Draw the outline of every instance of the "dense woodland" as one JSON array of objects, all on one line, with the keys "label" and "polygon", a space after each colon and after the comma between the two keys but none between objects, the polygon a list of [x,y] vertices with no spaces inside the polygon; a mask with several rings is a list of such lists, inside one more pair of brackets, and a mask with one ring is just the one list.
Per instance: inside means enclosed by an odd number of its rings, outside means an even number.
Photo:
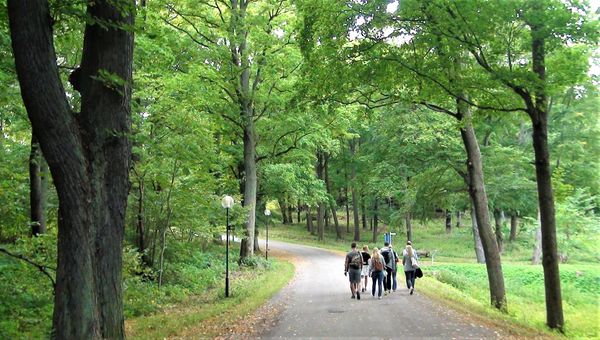
[{"label": "dense woodland", "polygon": [[[198,252],[208,254],[226,228],[220,198],[229,193],[237,202],[231,212],[235,235],[243,240],[236,258],[240,267],[256,265],[265,207],[271,207],[284,225],[301,223],[320,241],[328,230],[343,239],[379,241],[381,231],[396,231],[411,239],[415,222],[443,218],[439,229],[471,228],[471,260],[486,265],[492,307],[508,311],[503,274],[504,249],[519,237],[529,240],[534,262],[543,264],[547,326],[559,330],[564,326],[558,263],[574,263],[582,253],[593,264],[600,262],[596,242],[600,227],[600,124],[598,88],[598,16],[586,2],[550,0],[465,1],[207,0],[74,2],[53,0],[32,4],[12,0],[0,3],[0,237],[3,277],[22,282],[5,291],[30,296],[31,304],[20,309],[44,309],[43,335],[50,319],[58,338],[124,337],[123,318],[144,313],[142,299],[196,292],[169,290],[169,284],[202,280],[194,267],[182,265]],[[24,324],[37,325],[36,317],[20,311],[21,322],[0,321],[0,335],[18,334]],[[15,261],[30,269],[26,275],[14,266]]]}]

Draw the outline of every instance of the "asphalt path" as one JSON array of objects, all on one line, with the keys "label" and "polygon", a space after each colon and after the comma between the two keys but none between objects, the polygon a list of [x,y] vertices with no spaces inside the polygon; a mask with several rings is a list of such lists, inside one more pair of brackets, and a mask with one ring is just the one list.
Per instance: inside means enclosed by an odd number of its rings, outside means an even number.
[{"label": "asphalt path", "polygon": [[261,334],[261,338],[345,338],[396,339],[478,339],[503,337],[502,332],[479,323],[424,296],[419,293],[419,280],[415,283],[416,289],[414,295],[409,295],[405,282],[403,272],[399,272],[398,281],[398,290],[379,300],[370,295],[371,280],[369,280],[367,293],[361,293],[361,300],[351,299],[348,278],[343,275],[344,255],[317,248],[274,241],[270,241],[269,247],[272,252],[282,251],[291,254],[296,260],[296,275],[292,282],[269,302],[282,307],[272,326]]}]

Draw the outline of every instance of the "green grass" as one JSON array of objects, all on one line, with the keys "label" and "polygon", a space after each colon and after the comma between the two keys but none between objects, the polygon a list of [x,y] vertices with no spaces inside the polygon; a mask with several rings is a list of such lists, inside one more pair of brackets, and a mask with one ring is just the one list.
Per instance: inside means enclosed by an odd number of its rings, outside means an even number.
[{"label": "green grass", "polygon": [[289,282],[294,273],[294,267],[291,263],[282,261],[275,261],[271,269],[265,271],[247,270],[243,271],[231,281],[232,290],[229,298],[223,298],[223,287],[211,290],[200,296],[193,296],[187,301],[161,313],[135,318],[127,321],[127,337],[135,339],[162,339],[168,337],[190,336],[199,337],[213,337],[219,335],[219,330],[215,327],[205,327],[215,322],[225,325],[234,323],[263,304]]},{"label": "green grass", "polygon": [[[516,242],[510,243],[506,240],[502,259],[509,312],[504,314],[490,307],[487,274],[485,265],[476,264],[469,220],[463,222],[470,227],[454,228],[451,234],[446,234],[442,220],[434,220],[424,224],[413,221],[413,244],[419,250],[428,250],[436,255],[432,258],[422,258],[421,261],[426,277],[419,280],[417,288],[422,292],[472,314],[501,325],[505,329],[516,328],[514,336],[557,336],[545,327],[545,308],[543,274],[541,265],[530,265],[533,246],[532,233],[526,229],[519,233]],[[590,254],[578,254],[574,251],[570,255],[569,264],[560,265],[561,277],[561,285],[566,336],[572,338],[600,338],[600,264],[596,261],[584,261],[590,258]],[[353,237],[353,232],[345,233],[345,224],[343,240],[336,242],[333,227],[326,231],[324,241],[318,241],[317,237],[309,234],[304,224],[297,225],[276,225],[270,228],[270,237],[285,241],[344,251],[348,249]],[[374,246],[381,247],[384,239],[379,235],[377,244],[372,243],[372,231],[361,229],[361,240],[358,245],[368,244],[370,248]],[[403,248],[403,243],[395,242],[396,249]],[[403,236],[399,230],[395,230],[399,236]]]}]

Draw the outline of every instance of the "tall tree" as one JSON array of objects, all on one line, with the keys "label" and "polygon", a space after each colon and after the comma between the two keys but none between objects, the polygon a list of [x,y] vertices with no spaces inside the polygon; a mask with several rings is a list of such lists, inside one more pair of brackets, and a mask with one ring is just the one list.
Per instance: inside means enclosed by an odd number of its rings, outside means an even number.
[{"label": "tall tree", "polygon": [[53,322],[54,335],[58,338],[124,338],[124,326],[121,273],[124,220],[129,184],[128,180],[131,146],[127,137],[130,129],[130,103],[133,44],[132,24],[135,10],[133,1],[97,1],[88,4],[81,64],[70,76],[73,88],[81,94],[81,110],[77,113],[71,108],[59,75],[52,32],[52,19],[48,1],[10,1],[8,5],[12,44],[22,96],[33,129],[53,176],[59,199],[58,261]]}]

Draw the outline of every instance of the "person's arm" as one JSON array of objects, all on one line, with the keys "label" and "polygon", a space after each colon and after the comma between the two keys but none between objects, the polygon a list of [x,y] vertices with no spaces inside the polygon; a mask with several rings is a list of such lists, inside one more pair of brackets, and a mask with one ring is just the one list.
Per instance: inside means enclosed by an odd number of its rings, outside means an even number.
[{"label": "person's arm", "polygon": [[349,264],[348,255],[346,255],[345,258],[345,260],[344,273],[347,273],[348,272],[348,268]]}]

